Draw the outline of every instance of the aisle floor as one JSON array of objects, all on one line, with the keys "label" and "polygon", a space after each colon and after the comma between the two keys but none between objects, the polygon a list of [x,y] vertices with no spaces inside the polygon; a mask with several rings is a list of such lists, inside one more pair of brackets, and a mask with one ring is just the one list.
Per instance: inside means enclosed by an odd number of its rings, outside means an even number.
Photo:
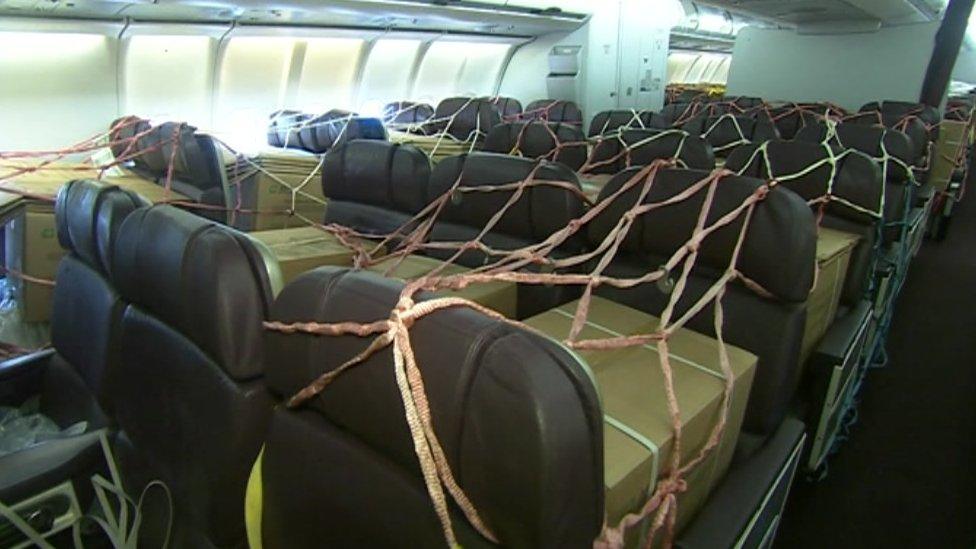
[{"label": "aisle floor", "polygon": [[888,345],[891,360],[887,368],[870,371],[862,394],[858,421],[838,453],[830,459],[827,477],[816,483],[798,477],[777,538],[777,548],[814,547],[931,547],[972,549],[976,544],[976,313],[976,199],[970,197],[959,206],[948,235],[943,242],[927,241],[913,264],[899,301]]}]

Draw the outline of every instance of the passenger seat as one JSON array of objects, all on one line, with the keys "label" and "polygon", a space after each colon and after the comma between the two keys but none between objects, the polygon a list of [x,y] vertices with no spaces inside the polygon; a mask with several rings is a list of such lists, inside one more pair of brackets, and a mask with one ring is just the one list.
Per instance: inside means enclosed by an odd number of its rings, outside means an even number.
[{"label": "passenger seat", "polygon": [[163,205],[136,210],[121,226],[112,258],[111,279],[128,306],[121,319],[120,366],[113,377],[108,396],[122,432],[116,447],[127,492],[136,497],[150,480],[161,480],[170,488],[175,508],[174,547],[241,546],[245,538],[243,504],[245,482],[264,435],[273,402],[263,383],[263,323],[268,317],[272,293],[262,257],[245,235],[170,206]]},{"label": "passenger seat", "polygon": [[[423,376],[435,430],[454,476],[502,547],[589,547],[600,532],[604,517],[603,447],[602,414],[596,389],[578,358],[557,343],[462,307],[423,316],[410,329],[411,344]],[[395,379],[391,350],[385,349],[340,376],[319,395],[296,408],[277,407],[249,489],[249,536],[266,549],[318,547],[440,547],[445,541],[418,465]],[[271,319],[282,322],[368,322],[387,319],[399,299],[402,283],[367,272],[325,267],[306,273],[288,285],[275,302]],[[320,336],[266,332],[266,381],[277,397],[285,400],[366,348],[371,339],[353,336]],[[451,522],[460,544],[467,548],[491,546],[452,504]]]},{"label": "passenger seat", "polygon": [[[119,366],[117,353],[123,304],[108,280],[111,257],[118,228],[122,221],[145,202],[134,193],[95,181],[77,180],[68,183],[60,190],[55,207],[58,241],[68,252],[61,260],[55,281],[51,330],[52,348],[0,363],[0,406],[19,406],[29,398],[39,398],[39,411],[63,429],[82,421],[86,427],[81,435],[57,438],[0,457],[0,501],[12,505],[68,480],[74,480],[77,493],[91,497],[91,486],[87,479],[103,462],[98,430],[112,426],[112,408],[107,398],[113,377]],[[85,505],[92,500],[79,496],[80,504]]]},{"label": "passenger seat", "polygon": [[520,156],[532,159],[545,159],[561,163],[575,171],[587,163],[588,149],[586,139],[579,127],[574,125],[539,121],[503,123],[491,129],[485,139],[482,151]]}]

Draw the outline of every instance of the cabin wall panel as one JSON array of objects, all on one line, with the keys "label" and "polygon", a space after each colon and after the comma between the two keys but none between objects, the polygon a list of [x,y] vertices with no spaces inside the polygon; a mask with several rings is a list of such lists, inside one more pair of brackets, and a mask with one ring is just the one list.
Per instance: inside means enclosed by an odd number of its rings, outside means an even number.
[{"label": "cabin wall panel", "polygon": [[122,75],[123,85],[122,94],[123,112],[158,121],[177,120],[186,121],[198,127],[209,127],[211,123],[211,100],[214,58],[217,40],[209,36],[169,35],[137,35],[124,39]]},{"label": "cabin wall panel", "polygon": [[0,32],[0,150],[46,149],[65,147],[107,129],[108,124],[118,113],[116,82],[117,41],[103,34],[16,32]]},{"label": "cabin wall panel", "polygon": [[855,110],[867,102],[883,99],[917,101],[926,69],[931,55],[939,22],[885,28],[869,33],[817,35],[802,35],[789,30],[764,29],[746,26],[736,37],[726,92],[731,95],[759,96],[769,100],[808,101],[831,101],[843,107]]}]

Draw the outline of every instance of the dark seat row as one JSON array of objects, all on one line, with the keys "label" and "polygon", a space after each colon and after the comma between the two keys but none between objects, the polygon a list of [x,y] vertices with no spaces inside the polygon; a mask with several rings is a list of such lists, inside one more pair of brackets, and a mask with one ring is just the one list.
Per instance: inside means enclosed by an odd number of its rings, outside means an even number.
[{"label": "dark seat row", "polygon": [[267,141],[270,146],[304,150],[312,153],[321,154],[343,142],[354,139],[369,139],[384,140],[388,137],[383,123],[378,119],[358,116],[355,112],[333,109],[317,116],[299,111],[287,110],[276,111],[270,115]]}]

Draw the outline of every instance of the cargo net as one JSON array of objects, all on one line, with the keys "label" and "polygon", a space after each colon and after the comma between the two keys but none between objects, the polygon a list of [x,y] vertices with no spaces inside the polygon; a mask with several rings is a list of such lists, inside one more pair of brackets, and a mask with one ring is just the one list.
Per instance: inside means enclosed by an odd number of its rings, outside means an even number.
[{"label": "cargo net", "polygon": [[[715,449],[724,431],[733,386],[728,353],[723,336],[724,315],[721,303],[730,283],[737,283],[763,297],[774,296],[738,269],[738,260],[756,206],[765,199],[770,189],[828,163],[833,171],[821,197],[809,201],[821,211],[832,202],[866,212],[833,193],[833,176],[840,154],[793,174],[777,174],[727,213],[709,223],[709,213],[722,180],[734,174],[724,169],[714,170],[678,194],[658,202],[645,202],[661,170],[681,165],[677,159],[658,159],[634,172],[617,190],[541,242],[513,250],[495,249],[482,241],[530,188],[545,186],[561,188],[587,199],[575,184],[536,178],[541,161],[526,179],[488,188],[462,185],[461,179],[398,230],[383,236],[364,234],[339,225],[325,225],[303,216],[304,222],[334,236],[354,253],[357,269],[392,259],[391,271],[409,254],[435,251],[452,253],[446,261],[424,276],[406,283],[390,316],[367,323],[267,323],[268,330],[329,336],[350,335],[374,338],[362,352],[312,382],[287,401],[293,408],[322,392],[336,378],[386,347],[392,347],[394,372],[422,474],[448,545],[458,545],[448,510],[448,497],[455,502],[475,529],[487,539],[498,541],[454,478],[435,431],[422,376],[411,345],[410,328],[419,318],[445,309],[466,307],[530,331],[535,329],[463,298],[447,297],[416,301],[419,291],[456,290],[497,281],[533,285],[572,285],[584,289],[564,344],[576,350],[607,350],[651,344],[656,345],[665,382],[664,391],[674,433],[674,447],[666,474],[656,482],[645,504],[616,524],[606,524],[594,545],[605,547],[622,547],[625,532],[651,518],[645,544],[649,547],[659,535],[670,546],[675,534],[677,496],[687,488],[685,477]],[[718,358],[725,380],[722,411],[705,445],[690,459],[682,463],[680,412],[673,382],[668,338],[711,304],[715,313],[713,319]],[[691,235],[660,267],[638,276],[622,278],[605,274],[636,219],[703,193],[704,201]],[[580,339],[593,294],[600,285],[626,289],[654,282],[671,290],[655,332],[599,339]],[[86,161],[84,169],[103,175],[110,169],[146,154],[150,150],[138,148],[139,139],[152,130],[141,130],[124,139],[116,138],[122,129],[137,122],[123,118],[108,131],[64,150],[2,153],[0,159],[30,160],[1,178],[0,189],[35,199],[54,201],[54,195],[38,195],[4,180],[50,168],[71,155],[95,153],[108,145],[122,153],[107,162]],[[466,242],[429,242],[432,227],[449,201],[463,200],[464,195],[488,192],[510,193],[505,205],[490,218],[476,238]],[[742,221],[727,263],[721,274],[694,303],[682,310],[678,306],[697,261],[700,245],[717,230]],[[571,257],[552,259],[551,253],[632,189],[639,195],[595,249]],[[169,189],[178,161],[178,131],[164,137],[153,148],[168,147],[167,169],[160,184]],[[489,258],[485,265],[457,274],[444,274],[444,270],[468,250],[479,250]],[[184,208],[214,208],[175,198],[168,201]],[[292,206],[311,176],[296,188],[282,182],[292,193]],[[866,213],[880,216],[884,204]],[[586,273],[565,272],[593,265]],[[223,209],[241,212],[239,204]],[[764,146],[756,151],[768,160]],[[271,173],[255,163],[252,168]]]},{"label": "cargo net", "polygon": [[[755,209],[775,186],[828,164],[833,168],[839,157],[833,156],[794,174],[783,174],[767,181],[731,210],[709,222],[709,216],[720,185],[732,172],[719,168],[670,198],[645,203],[662,170],[676,166],[675,160],[659,159],[640,169],[607,197],[543,241],[514,250],[497,249],[482,241],[530,188],[549,186],[580,194],[576,185],[537,178],[541,161],[525,179],[493,187],[465,186],[459,177],[450,188],[398,230],[383,236],[364,234],[339,225],[318,225],[323,230],[334,235],[355,253],[355,266],[362,268],[393,259],[387,275],[410,254],[431,251],[451,253],[449,258],[428,274],[406,283],[390,316],[366,323],[268,322],[266,328],[280,332],[330,336],[351,335],[373,338],[363,351],[308,384],[288,400],[288,407],[297,407],[320,394],[334,380],[383,349],[392,347],[394,373],[423,478],[449,547],[458,546],[449,512],[449,499],[455,503],[473,527],[488,540],[499,541],[455,479],[436,434],[420,368],[411,344],[410,329],[419,318],[450,308],[470,308],[488,316],[531,331],[535,329],[478,304],[453,296],[417,301],[418,291],[460,290],[468,286],[499,281],[532,285],[573,285],[584,290],[563,344],[575,350],[608,350],[654,344],[659,351],[659,366],[665,379],[664,392],[674,433],[674,446],[665,475],[656,481],[646,503],[616,524],[605,524],[594,546],[622,547],[626,531],[651,518],[644,545],[649,547],[659,538],[669,547],[675,536],[677,496],[687,489],[685,477],[715,449],[724,432],[733,385],[730,361],[723,335],[724,318],[722,301],[730,283],[738,282],[762,297],[773,298],[772,294],[739,270],[738,261]],[[718,358],[725,382],[721,412],[704,446],[687,461],[681,462],[682,422],[673,380],[668,338],[711,305]],[[616,277],[605,274],[636,219],[698,195],[705,197],[690,237],[658,268],[635,277]],[[656,282],[671,292],[655,332],[596,339],[580,339],[594,291],[601,286],[627,288]],[[510,193],[503,207],[493,214],[475,238],[467,242],[428,242],[432,227],[448,203],[463,200],[466,194]],[[722,274],[687,308],[678,307],[704,241],[721,228],[742,222]],[[550,254],[613,204],[635,189],[638,196],[604,239],[589,252],[554,260]],[[487,256],[486,264],[459,274],[444,274],[444,270],[471,249]],[[832,175],[820,197],[810,202],[822,208],[833,201],[879,217],[882,205],[876,210],[861,208],[834,195]],[[588,272],[565,272],[589,267]],[[767,154],[763,147],[756,154]]]}]

